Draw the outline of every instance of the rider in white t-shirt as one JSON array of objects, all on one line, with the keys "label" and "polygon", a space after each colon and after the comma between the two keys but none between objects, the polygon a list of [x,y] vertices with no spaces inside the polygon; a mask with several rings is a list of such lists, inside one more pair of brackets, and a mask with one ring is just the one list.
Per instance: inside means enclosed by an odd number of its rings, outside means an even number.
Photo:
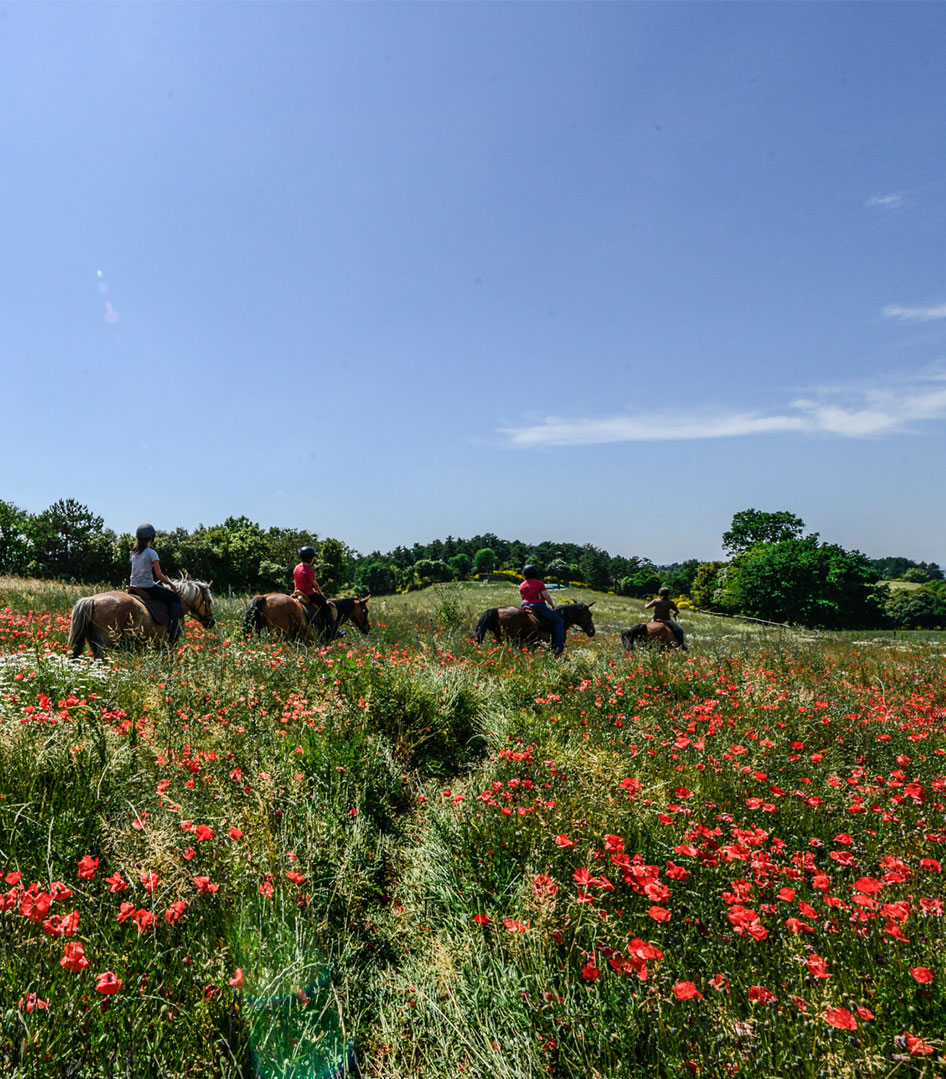
[{"label": "rider in white t-shirt", "polygon": [[153,598],[158,599],[167,604],[169,617],[168,634],[168,641],[173,644],[181,634],[182,605],[178,594],[173,584],[164,574],[160,567],[159,558],[152,545],[157,532],[151,524],[143,524],[136,531],[136,543],[130,554],[131,568],[130,586],[143,591]]}]

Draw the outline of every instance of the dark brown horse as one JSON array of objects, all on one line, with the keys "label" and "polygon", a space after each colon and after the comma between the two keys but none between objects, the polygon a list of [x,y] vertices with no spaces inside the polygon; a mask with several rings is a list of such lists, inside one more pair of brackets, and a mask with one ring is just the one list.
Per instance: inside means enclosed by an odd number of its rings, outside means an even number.
[{"label": "dark brown horse", "polygon": [[[80,655],[87,642],[96,660],[110,646],[126,639],[147,642],[164,639],[168,626],[154,620],[143,600],[126,592],[115,590],[80,599],[73,607],[68,645],[74,659]],[[185,615],[190,615],[208,629],[215,625],[210,584],[185,577],[172,582],[178,593]]]},{"label": "dark brown horse", "polygon": [[686,651],[686,644],[679,641],[672,629],[663,621],[651,621],[646,623],[640,623],[625,631],[621,636],[622,645],[627,652],[633,651],[636,644],[642,644],[655,645],[662,648],[682,648]]},{"label": "dark brown horse", "polygon": [[364,635],[371,630],[367,602],[370,596],[358,597],[336,597],[328,600],[328,612],[331,623],[319,612],[310,622],[304,605],[292,596],[284,593],[268,593],[254,597],[244,615],[244,634],[248,638],[255,632],[260,633],[263,629],[268,628],[285,637],[310,643],[318,642],[326,643],[336,637],[340,626],[350,619]]},{"label": "dark brown horse", "polygon": [[[472,636],[477,643],[481,643],[490,631],[498,641],[505,637],[531,645],[551,641],[550,633],[541,628],[525,608],[511,606],[489,609],[481,615]],[[596,634],[590,609],[594,602],[588,604],[576,603],[558,606],[554,608],[564,622],[566,631],[573,627],[581,628],[590,638]]]}]

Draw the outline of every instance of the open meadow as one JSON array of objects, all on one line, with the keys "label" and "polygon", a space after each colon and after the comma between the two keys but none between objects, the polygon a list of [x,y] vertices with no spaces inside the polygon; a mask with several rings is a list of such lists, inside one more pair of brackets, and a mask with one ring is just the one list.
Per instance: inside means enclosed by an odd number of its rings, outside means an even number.
[{"label": "open meadow", "polygon": [[349,1065],[383,1079],[485,1077],[909,1077],[946,1075],[946,814],[946,634],[805,634],[681,612],[691,651],[623,653],[619,633],[641,619],[641,601],[571,590],[555,600],[595,600],[595,638],[572,631],[564,658],[468,640],[480,611],[516,598],[508,585],[447,585],[370,600],[372,631],[317,649],[241,636],[246,597],[216,597],[216,631],[189,622],[177,649],[114,652],[106,663],[66,659],[70,607],[88,588],[0,578],[0,1075],[13,1076],[317,1079]]}]

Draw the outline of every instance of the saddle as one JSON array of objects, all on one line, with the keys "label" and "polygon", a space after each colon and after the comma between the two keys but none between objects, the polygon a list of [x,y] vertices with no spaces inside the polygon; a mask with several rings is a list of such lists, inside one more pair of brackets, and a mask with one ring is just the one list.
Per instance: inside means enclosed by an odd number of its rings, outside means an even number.
[{"label": "saddle", "polygon": [[547,633],[551,633],[550,626],[537,614],[533,608],[528,606],[518,608],[521,614],[527,618],[539,632]]},{"label": "saddle", "polygon": [[155,625],[167,625],[169,621],[169,605],[158,599],[153,598],[150,594],[133,586],[128,586],[127,593],[144,604]]},{"label": "saddle", "polygon": [[325,616],[331,617],[333,624],[337,618],[337,612],[335,604],[327,599],[327,609],[324,614],[319,606],[312,602],[309,596],[296,589],[292,592],[290,597],[301,604],[308,620],[325,629]]}]

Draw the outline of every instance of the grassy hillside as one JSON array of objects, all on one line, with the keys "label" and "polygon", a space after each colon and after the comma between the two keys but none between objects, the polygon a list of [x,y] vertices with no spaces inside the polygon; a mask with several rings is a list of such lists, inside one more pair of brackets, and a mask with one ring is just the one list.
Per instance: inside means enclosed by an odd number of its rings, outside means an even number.
[{"label": "grassy hillside", "polygon": [[242,599],[217,600],[218,632],[190,623],[177,651],[118,652],[103,664],[64,659],[69,610],[77,589],[3,579],[0,590],[0,929],[0,1066],[10,1076],[319,1076],[355,1057],[364,1075],[449,1077],[754,1075],[875,1076],[944,1073],[943,856],[946,851],[946,687],[942,638],[816,637],[684,613],[691,653],[624,655],[618,633],[642,617],[640,601],[573,591],[564,598],[595,600],[597,636],[572,635],[564,658],[468,641],[479,611],[517,598],[505,585],[450,585],[370,602],[374,629],[319,650],[241,638]]}]

